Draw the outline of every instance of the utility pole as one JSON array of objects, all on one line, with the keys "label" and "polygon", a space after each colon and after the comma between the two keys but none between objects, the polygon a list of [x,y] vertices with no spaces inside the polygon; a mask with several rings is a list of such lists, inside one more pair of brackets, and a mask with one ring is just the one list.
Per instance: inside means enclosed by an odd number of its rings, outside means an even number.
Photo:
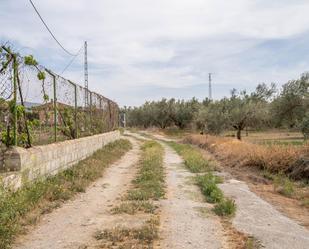
[{"label": "utility pole", "polygon": [[209,100],[212,100],[212,84],[211,86],[212,80],[212,73],[209,73]]},{"label": "utility pole", "polygon": [[84,81],[85,93],[85,108],[88,107],[89,103],[89,99],[87,98],[89,98],[88,93],[89,93],[88,88],[88,69],[87,52],[87,41],[85,41],[84,46],[84,79],[85,83]]}]

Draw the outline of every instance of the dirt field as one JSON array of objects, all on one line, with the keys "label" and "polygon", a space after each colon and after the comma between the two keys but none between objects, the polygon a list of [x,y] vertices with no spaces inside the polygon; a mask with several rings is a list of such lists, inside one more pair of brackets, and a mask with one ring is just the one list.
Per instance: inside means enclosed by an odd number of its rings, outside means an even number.
[{"label": "dirt field", "polygon": [[[286,145],[284,144],[296,145],[300,145],[304,144],[304,139],[303,135],[299,132],[294,132],[283,130],[273,130],[268,131],[249,131],[247,134],[244,130],[242,134],[242,139],[249,142],[261,144],[279,144]],[[227,132],[222,136],[231,136],[236,133],[234,132],[229,131],[231,132]]]}]

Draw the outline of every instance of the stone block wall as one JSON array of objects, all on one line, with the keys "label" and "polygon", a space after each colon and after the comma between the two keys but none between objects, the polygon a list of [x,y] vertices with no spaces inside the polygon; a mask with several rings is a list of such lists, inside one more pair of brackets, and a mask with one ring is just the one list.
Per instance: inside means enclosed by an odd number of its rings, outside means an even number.
[{"label": "stone block wall", "polygon": [[[120,131],[114,131],[106,133],[82,138],[78,139],[65,141],[43,146],[37,146],[27,149],[19,147],[14,147],[8,150],[4,154],[4,167],[5,171],[15,171],[16,174],[10,172],[10,178],[6,177],[2,180],[14,179],[14,182],[19,182],[20,184],[34,180],[41,177],[45,177],[49,175],[54,175],[60,171],[68,168],[89,156],[109,143],[119,139],[120,135]],[[15,179],[18,175],[20,179]]]}]

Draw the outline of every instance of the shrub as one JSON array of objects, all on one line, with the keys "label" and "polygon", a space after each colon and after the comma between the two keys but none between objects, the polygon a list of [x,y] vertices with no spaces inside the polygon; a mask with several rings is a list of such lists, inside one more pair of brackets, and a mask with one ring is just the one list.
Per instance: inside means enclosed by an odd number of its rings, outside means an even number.
[{"label": "shrub", "polygon": [[224,199],[215,205],[214,209],[213,209],[216,214],[220,216],[231,216],[235,214],[236,210],[236,206],[235,201],[234,201],[230,199]]}]

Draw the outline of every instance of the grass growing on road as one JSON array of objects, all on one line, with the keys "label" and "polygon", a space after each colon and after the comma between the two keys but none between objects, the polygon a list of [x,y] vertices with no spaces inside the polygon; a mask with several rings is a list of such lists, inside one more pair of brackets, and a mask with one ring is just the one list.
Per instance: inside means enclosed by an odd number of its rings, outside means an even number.
[{"label": "grass growing on road", "polygon": [[213,210],[217,215],[222,216],[227,216],[234,215],[236,211],[236,206],[234,200],[232,200],[228,198],[223,198],[225,199],[220,200],[215,206]]},{"label": "grass growing on road", "polygon": [[[147,213],[151,218],[142,225],[138,227],[128,227],[116,226],[115,228],[99,231],[95,234],[95,238],[100,242],[100,247],[105,248],[153,248],[153,241],[158,238],[159,214],[155,212],[158,207],[152,202],[163,197],[165,193],[165,187],[164,180],[165,176],[163,166],[164,149],[158,142],[152,141],[146,141],[141,148],[142,153],[138,165],[139,167],[137,175],[133,182],[133,188],[129,190],[122,200],[122,202],[111,210],[111,214],[120,214],[124,213],[134,215],[140,212]],[[140,220],[140,216],[136,216],[136,220]]]},{"label": "grass growing on road", "polygon": [[131,148],[130,141],[121,139],[104,147],[95,153],[90,157],[82,161],[75,166],[60,173],[55,176],[42,180],[27,184],[16,192],[11,192],[0,188],[0,248],[3,249],[9,248],[15,236],[23,230],[23,226],[35,223],[41,215],[59,206],[61,202],[69,199],[73,197],[76,192],[84,192],[89,184],[101,176],[105,168],[117,160]]},{"label": "grass growing on road", "polygon": [[205,175],[201,175],[196,177],[197,184],[200,188],[205,197],[207,202],[212,203],[216,203],[213,209],[213,210],[217,215],[222,216],[230,216],[234,215],[236,210],[236,206],[234,201],[228,198],[225,198],[223,193],[221,189],[217,186],[218,183],[222,183],[222,180],[210,172]]},{"label": "grass growing on road", "polygon": [[231,216],[235,214],[236,208],[234,201],[224,197],[222,190],[217,186],[218,183],[222,183],[222,179],[219,177],[214,175],[211,171],[213,168],[207,160],[203,156],[199,150],[187,144],[180,144],[173,142],[169,142],[169,144],[179,155],[183,157],[185,164],[192,173],[208,172],[205,175],[196,175],[196,183],[200,188],[202,192],[205,197],[207,202],[212,203],[216,203],[213,210],[217,215],[222,216]]},{"label": "grass growing on road", "polygon": [[202,192],[206,198],[207,202],[212,203],[216,203],[222,201],[224,197],[222,192],[216,184],[221,182],[221,179],[220,179],[209,172],[205,175],[201,175],[196,177],[197,184],[200,188]]},{"label": "grass growing on road", "polygon": [[206,172],[212,169],[212,167],[209,162],[205,160],[200,152],[191,146],[186,144],[181,144],[174,142],[169,142],[168,144],[180,155],[183,157],[185,165],[187,166],[192,173],[195,173]]},{"label": "grass growing on road", "polygon": [[133,181],[135,189],[129,190],[127,197],[128,200],[145,201],[151,199],[157,200],[164,196],[165,191],[164,188],[164,181],[163,158],[164,150],[160,144],[154,141],[147,141],[142,147],[142,154],[140,162],[140,167],[137,178]]},{"label": "grass growing on road", "polygon": [[156,206],[150,202],[148,201],[124,201],[119,205],[115,207],[111,210],[112,214],[116,214],[125,213],[132,215],[133,215],[138,212],[153,213],[155,212],[156,208]]},{"label": "grass growing on road", "polygon": [[135,228],[118,227],[111,229],[106,229],[102,231],[97,231],[94,236],[100,243],[99,248],[135,248],[146,249],[153,248],[153,241],[159,237],[158,234],[159,234],[158,230],[159,220],[156,218],[152,218],[147,220],[143,226]]}]

